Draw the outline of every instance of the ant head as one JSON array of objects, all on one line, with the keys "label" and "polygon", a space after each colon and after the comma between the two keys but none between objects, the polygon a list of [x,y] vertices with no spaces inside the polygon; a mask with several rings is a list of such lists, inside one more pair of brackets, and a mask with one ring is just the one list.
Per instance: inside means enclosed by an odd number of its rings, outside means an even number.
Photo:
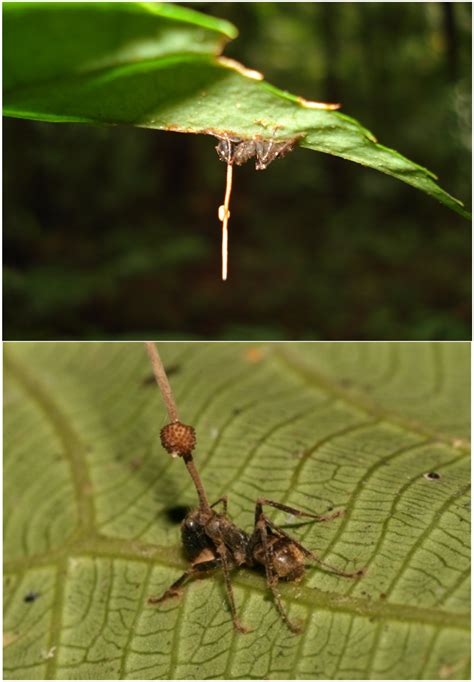
[{"label": "ant head", "polygon": [[196,532],[198,528],[203,527],[204,523],[201,517],[201,511],[198,509],[194,509],[189,511],[182,522],[182,527],[191,532]]},{"label": "ant head", "polygon": [[181,533],[184,550],[187,556],[190,560],[194,560],[203,550],[214,547],[205,530],[205,525],[206,519],[204,518],[200,509],[195,509],[187,514],[181,525]]}]

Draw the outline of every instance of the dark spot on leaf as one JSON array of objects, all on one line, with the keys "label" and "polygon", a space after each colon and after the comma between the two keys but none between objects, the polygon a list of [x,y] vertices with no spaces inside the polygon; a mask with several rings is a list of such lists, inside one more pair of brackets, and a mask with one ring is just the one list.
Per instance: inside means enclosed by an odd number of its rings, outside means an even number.
[{"label": "dark spot on leaf", "polygon": [[33,592],[28,592],[24,597],[24,599],[23,599],[25,603],[33,603],[40,595],[39,593]]},{"label": "dark spot on leaf", "polygon": [[386,593],[382,593],[384,592],[380,593],[379,598],[383,600],[386,599],[387,596]]},{"label": "dark spot on leaf", "polygon": [[155,382],[155,378],[153,374],[150,374],[142,380],[141,385],[144,386],[153,385]]},{"label": "dark spot on leaf", "polygon": [[441,476],[439,473],[435,472],[427,472],[429,473],[425,473],[424,476],[427,480],[438,480],[442,477]]},{"label": "dark spot on leaf", "polygon": [[181,523],[181,522],[189,511],[189,507],[182,505],[177,505],[166,510],[166,514],[169,521],[175,524]]},{"label": "dark spot on leaf", "polygon": [[240,414],[242,412],[242,408],[237,407],[232,409],[232,414],[236,416]]}]

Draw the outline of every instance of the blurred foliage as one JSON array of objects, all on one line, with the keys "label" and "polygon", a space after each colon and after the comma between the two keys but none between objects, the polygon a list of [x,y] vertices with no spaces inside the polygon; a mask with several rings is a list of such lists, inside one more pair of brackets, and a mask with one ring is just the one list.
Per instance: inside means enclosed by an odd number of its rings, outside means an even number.
[{"label": "blurred foliage", "polygon": [[[211,138],[128,128],[104,128],[4,120],[4,243],[5,339],[87,338],[153,338],[428,339],[470,339],[470,226],[463,219],[409,187],[339,159],[299,149],[261,174],[250,165],[236,169],[230,228],[230,278],[224,285],[220,280],[220,227],[216,211],[223,198],[225,167],[217,158]],[[199,10],[234,22],[241,35],[225,49],[225,54],[263,72],[268,81],[313,100],[342,101],[343,111],[360,120],[385,143],[437,172],[444,187],[470,205],[470,164],[470,4],[463,3],[199,3]]]}]

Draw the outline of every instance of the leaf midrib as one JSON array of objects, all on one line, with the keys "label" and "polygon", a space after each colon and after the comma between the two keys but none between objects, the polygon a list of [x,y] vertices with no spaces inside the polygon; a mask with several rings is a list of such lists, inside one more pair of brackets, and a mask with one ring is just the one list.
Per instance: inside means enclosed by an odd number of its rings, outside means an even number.
[{"label": "leaf midrib", "polygon": [[[286,602],[300,604],[317,609],[336,611],[373,618],[420,623],[435,626],[447,626],[465,630],[470,630],[470,617],[468,613],[457,613],[448,611],[353,597],[300,584],[281,583],[279,587]],[[51,560],[51,554],[39,555],[35,558],[22,560],[14,560],[5,564],[4,573],[11,574],[22,570],[48,567],[64,568],[64,561],[68,559],[74,560],[87,558],[98,559],[120,559],[143,563],[147,565],[184,570],[188,565],[182,556],[180,545],[168,546],[161,546],[120,539],[114,539],[99,535],[95,535],[84,540],[65,545],[55,553],[55,559]],[[267,589],[264,577],[247,569],[241,569],[233,575],[233,582],[243,588],[266,594]],[[221,580],[221,576],[217,574],[213,577]]]}]

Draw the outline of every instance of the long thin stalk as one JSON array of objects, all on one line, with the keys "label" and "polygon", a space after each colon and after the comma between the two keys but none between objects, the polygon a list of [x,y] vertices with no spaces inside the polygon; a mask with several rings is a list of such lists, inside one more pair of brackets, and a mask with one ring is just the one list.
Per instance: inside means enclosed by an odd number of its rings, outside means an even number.
[{"label": "long thin stalk", "polygon": [[167,409],[170,421],[171,422],[179,421],[178,411],[166,373],[166,372],[154,342],[146,341],[145,344],[152,366],[155,378],[160,390]]},{"label": "long thin stalk", "polygon": [[[170,422],[178,422],[179,420],[177,408],[168,379],[167,374],[157,349],[155,343],[147,341],[145,344],[152,366],[155,378],[159,387],[169,415]],[[199,505],[202,510],[207,511],[211,511],[205,490],[191,454],[187,454],[183,456],[185,464],[195,486],[199,500]]]},{"label": "long thin stalk", "polygon": [[231,163],[227,163],[226,184],[224,203],[220,208],[219,216],[222,222],[222,279],[224,282],[227,278],[228,268],[228,222],[230,215],[229,206],[232,187],[232,181],[233,167]]},{"label": "long thin stalk", "polygon": [[188,471],[195,485],[198,496],[201,510],[210,511],[210,507],[206,493],[203,485],[195,465],[193,458],[191,454],[183,456],[183,458],[185,463]]}]

